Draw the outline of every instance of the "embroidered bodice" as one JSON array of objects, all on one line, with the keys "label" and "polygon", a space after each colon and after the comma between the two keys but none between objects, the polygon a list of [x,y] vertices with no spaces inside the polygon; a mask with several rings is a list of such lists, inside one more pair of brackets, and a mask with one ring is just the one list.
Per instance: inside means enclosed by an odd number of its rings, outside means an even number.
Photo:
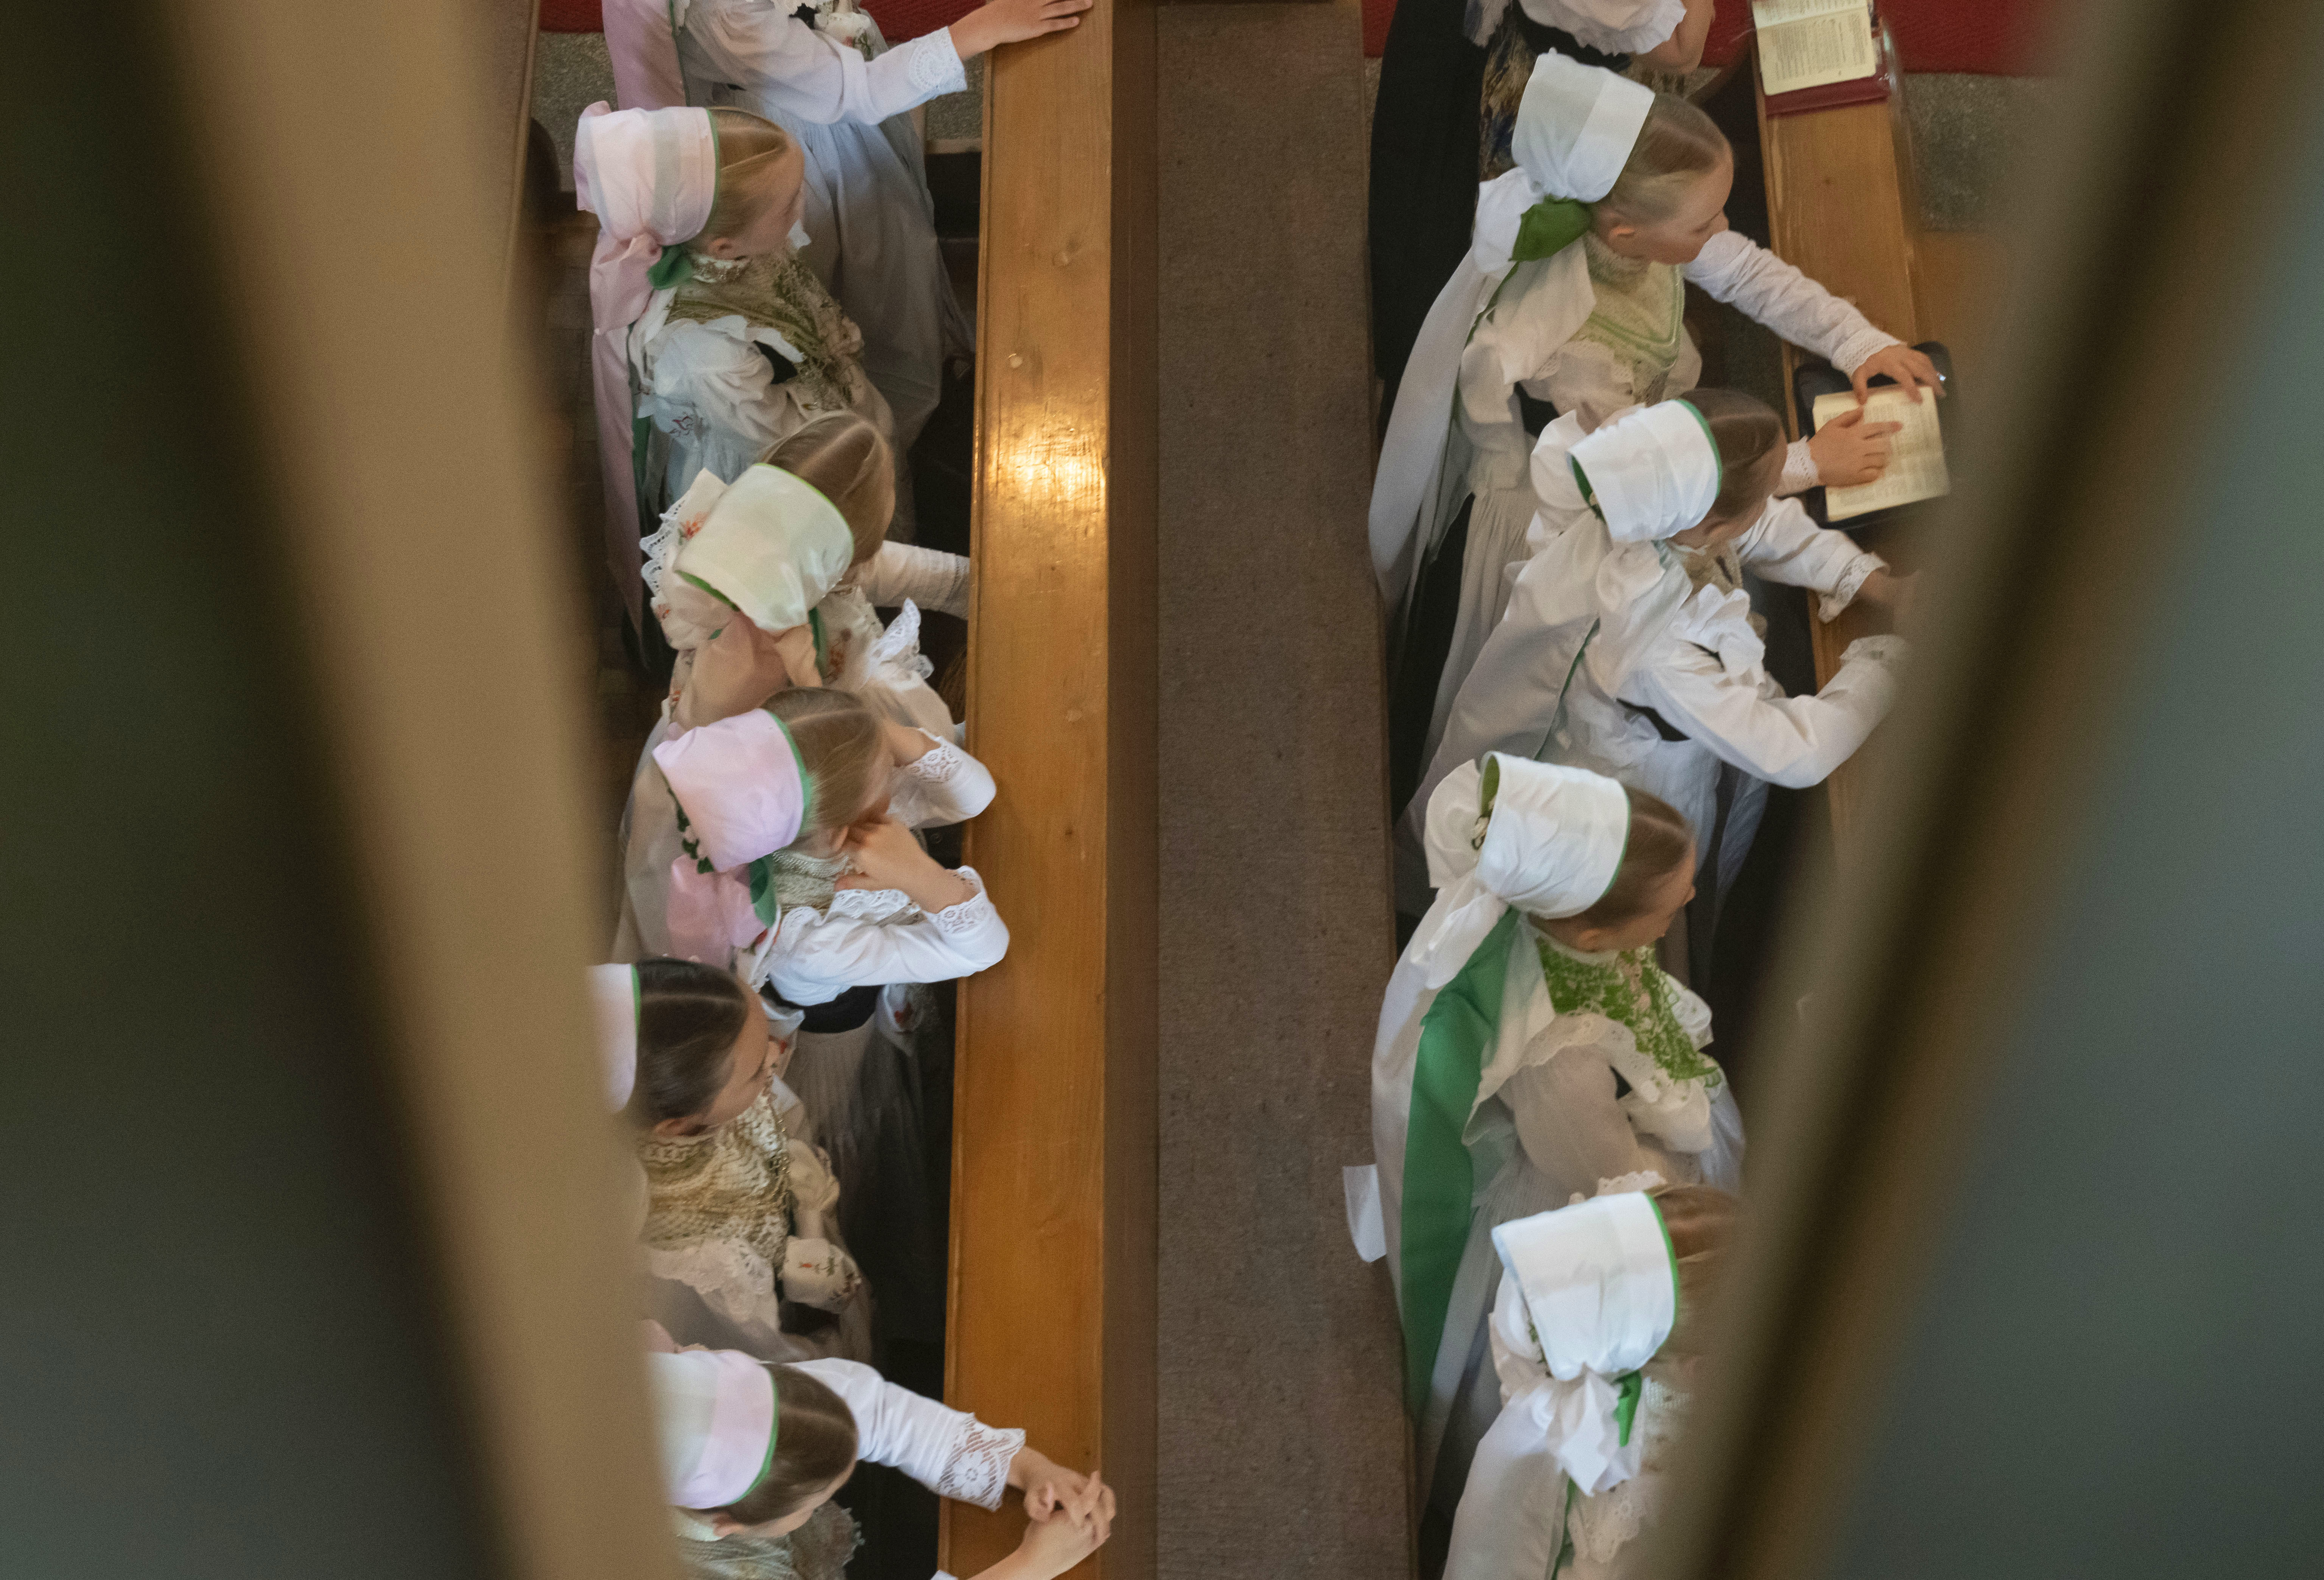
[{"label": "embroidered bodice", "polygon": [[1632,396],[1642,405],[1662,401],[1684,345],[1683,275],[1677,267],[1622,256],[1610,250],[1592,233],[1582,237],[1595,307],[1576,337],[1603,346],[1629,373]]},{"label": "embroidered bodice", "polygon": [[651,1249],[676,1249],[714,1239],[739,1243],[762,1260],[770,1270],[783,1266],[794,1205],[788,1139],[770,1090],[733,1121],[704,1135],[670,1138],[641,1132],[635,1146],[649,1183],[650,1200],[642,1242]]},{"label": "embroidered bodice", "polygon": [[738,315],[751,325],[773,328],[798,355],[794,374],[803,402],[811,407],[836,411],[851,409],[860,398],[862,333],[800,258],[786,253],[723,261],[695,254],[691,277],[675,290],[667,312],[669,322],[708,323]]},{"label": "embroidered bodice", "polygon": [[1679,1012],[1679,994],[1683,991],[1654,961],[1652,945],[1623,952],[1591,953],[1572,949],[1545,934],[1537,935],[1538,953],[1553,1005],[1560,1016],[1599,1014],[1628,1030],[1640,1052],[1672,1086],[1698,1083],[1706,1090],[1715,1089],[1724,1078],[1717,1064],[1701,1052]]}]

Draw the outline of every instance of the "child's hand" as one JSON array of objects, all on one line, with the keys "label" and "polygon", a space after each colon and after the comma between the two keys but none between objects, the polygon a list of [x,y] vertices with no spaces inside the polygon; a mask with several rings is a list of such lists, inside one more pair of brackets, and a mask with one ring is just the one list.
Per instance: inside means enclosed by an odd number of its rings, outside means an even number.
[{"label": "child's hand", "polygon": [[964,61],[1001,43],[1020,42],[1079,26],[1079,13],[1089,10],[1094,0],[992,0],[949,26],[954,51]]},{"label": "child's hand", "polygon": [[835,889],[899,890],[923,910],[934,913],[967,901],[976,893],[973,884],[941,866],[924,851],[908,827],[884,816],[855,826],[847,832],[844,847],[858,871],[835,882]]},{"label": "child's hand", "polygon": [[1106,1539],[1091,1522],[1064,1518],[1029,1524],[1010,1562],[1011,1580],[1053,1580],[1090,1556]]},{"label": "child's hand", "polygon": [[1909,619],[1915,596],[1917,574],[1899,577],[1884,568],[1873,572],[1859,588],[1856,598],[1884,617],[1891,629],[1900,631]]},{"label": "child's hand", "polygon": [[1809,453],[1816,464],[1820,482],[1826,486],[1854,485],[1876,481],[1886,469],[1892,456],[1891,436],[1903,427],[1899,422],[1865,422],[1862,407],[1839,414],[1822,425],[1809,440]]},{"label": "child's hand", "polygon": [[1859,408],[1869,396],[1869,379],[1883,374],[1908,391],[1916,403],[1922,400],[1921,386],[1924,386],[1942,398],[1942,381],[1932,360],[1923,353],[1898,343],[1884,347],[1866,359],[1852,374],[1852,383]]},{"label": "child's hand", "polygon": [[1009,1468],[1008,1483],[1021,1490],[1028,1515],[1037,1522],[1065,1519],[1092,1523],[1100,1543],[1108,1538],[1116,1505],[1114,1492],[1096,1477],[1066,1469],[1030,1448],[1020,1450]]}]

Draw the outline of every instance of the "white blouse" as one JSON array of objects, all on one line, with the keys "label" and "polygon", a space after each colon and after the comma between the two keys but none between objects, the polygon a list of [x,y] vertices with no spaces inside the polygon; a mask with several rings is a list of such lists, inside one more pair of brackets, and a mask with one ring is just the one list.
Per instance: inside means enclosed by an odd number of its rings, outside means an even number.
[{"label": "white blouse", "polygon": [[859,1459],[896,1468],[941,1496],[993,1511],[1001,1505],[1010,1465],[1026,1442],[1023,1430],[992,1428],[972,1416],[887,1381],[872,1367],[838,1358],[799,1363],[798,1367],[839,1394],[856,1421]]},{"label": "white blouse", "polygon": [[826,1003],[852,987],[904,983],[936,983],[971,975],[998,964],[1006,953],[1009,933],[973,868],[956,869],[975,891],[970,899],[932,914],[895,903],[904,897],[891,891],[840,890],[824,911],[801,906],[785,912],[766,951],[759,980],[769,982],[790,1003],[808,1006]]},{"label": "white blouse", "polygon": [[822,125],[844,120],[876,123],[904,113],[937,96],[965,88],[965,70],[947,29],[941,29],[887,51],[868,62],[861,51],[797,18],[791,8],[766,0],[683,0],[672,9],[680,23],[678,37],[681,69],[687,82],[733,86],[761,96],[780,112]]},{"label": "white blouse", "polygon": [[[1894,701],[1907,643],[1894,634],[1858,639],[1847,649],[1838,673],[1814,696],[1790,697],[1765,670],[1765,643],[1750,624],[1748,596],[1707,586],[1697,590],[1618,691],[1621,701],[1654,709],[1673,725],[1726,762],[1775,784],[1795,789],[1818,784],[1860,746]],[[1843,609],[1882,561],[1839,531],[1818,527],[1793,500],[1777,500],[1736,545],[1742,566],[1769,581],[1811,588],[1820,594],[1822,617],[1828,621]]]},{"label": "white blouse", "polygon": [[923,608],[966,619],[972,579],[972,563],[966,557],[910,544],[889,541],[870,560],[853,570],[853,585],[870,605],[879,607],[898,607],[908,600]]}]

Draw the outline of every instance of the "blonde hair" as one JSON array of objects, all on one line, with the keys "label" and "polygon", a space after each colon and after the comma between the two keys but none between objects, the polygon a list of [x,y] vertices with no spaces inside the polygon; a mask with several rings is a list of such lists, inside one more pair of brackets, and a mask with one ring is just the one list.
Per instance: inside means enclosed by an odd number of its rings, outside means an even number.
[{"label": "blonde hair", "polygon": [[873,423],[856,412],[822,412],[766,449],[757,461],[781,468],[815,486],[845,517],[855,541],[851,564],[861,565],[873,557],[882,544],[895,508],[896,478],[892,449]]},{"label": "blonde hair", "polygon": [[888,757],[889,748],[879,718],[856,697],[832,688],[791,688],[779,691],[764,705],[765,710],[785,725],[797,750],[810,792],[807,813],[796,841],[844,830],[863,815],[878,781],[878,768]]},{"label": "blonde hair", "polygon": [[1769,455],[1786,446],[1782,423],[1775,411],[1756,397],[1729,389],[1697,389],[1679,398],[1700,412],[1719,452],[1722,474],[1720,490],[1707,519],[1725,521],[1764,503],[1768,490],[1760,486],[1760,473]]},{"label": "blonde hair", "polygon": [[1732,1244],[1739,1220],[1740,1204],[1732,1194],[1702,1185],[1664,1185],[1647,1191],[1663,1220],[1678,1277],[1677,1320],[1657,1356],[1671,1357],[1703,1354],[1706,1329],[1702,1313],[1716,1303],[1726,1256]]},{"label": "blonde hair", "polygon": [[1645,790],[1624,787],[1630,812],[1626,841],[1616,876],[1598,900],[1573,919],[1579,926],[1615,929],[1645,914],[1656,890],[1692,858],[1693,835],[1688,820],[1667,802]]},{"label": "blonde hair", "polygon": [[1732,154],[1726,136],[1702,110],[1685,99],[1665,92],[1656,92],[1622,171],[1598,208],[1624,221],[1646,226],[1672,217],[1687,189]]},{"label": "blonde hair", "polygon": [[788,133],[772,122],[748,112],[726,106],[709,108],[717,150],[716,188],[711,212],[695,240],[703,242],[736,234],[755,220],[773,199],[764,187],[765,179],[796,145]]}]

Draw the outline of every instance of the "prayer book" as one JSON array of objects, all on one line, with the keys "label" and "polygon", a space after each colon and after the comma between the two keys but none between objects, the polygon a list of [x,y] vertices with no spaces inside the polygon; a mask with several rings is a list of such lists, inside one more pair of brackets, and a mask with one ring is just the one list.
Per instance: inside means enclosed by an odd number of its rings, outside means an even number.
[{"label": "prayer book", "polygon": [[[1950,483],[1934,393],[1923,390],[1923,398],[1917,404],[1906,390],[1892,386],[1873,387],[1864,409],[1865,422],[1900,422],[1901,430],[1891,436],[1891,459],[1881,477],[1870,484],[1825,488],[1825,517],[1832,523],[1948,494]],[[1834,417],[1857,408],[1852,391],[1816,396],[1812,415],[1818,430]]]},{"label": "prayer book", "polygon": [[1758,64],[1764,93],[1770,97],[1827,85],[1875,77],[1881,66],[1868,0],[1751,0]]}]

